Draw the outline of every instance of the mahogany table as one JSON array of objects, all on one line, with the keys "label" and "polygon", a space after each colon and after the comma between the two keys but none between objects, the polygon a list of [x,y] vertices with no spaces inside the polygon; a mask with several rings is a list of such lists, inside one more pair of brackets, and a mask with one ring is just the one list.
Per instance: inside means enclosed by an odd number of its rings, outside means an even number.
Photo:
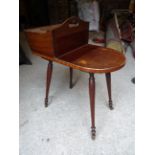
[{"label": "mahogany table", "polygon": [[58,63],[70,67],[70,88],[72,88],[72,79],[73,69],[76,69],[85,72],[89,73],[90,77],[89,78],[89,94],[90,98],[91,120],[91,135],[94,140],[96,136],[95,117],[95,80],[94,73],[105,73],[108,92],[109,100],[109,106],[112,111],[113,107],[111,93],[111,72],[121,69],[125,64],[125,57],[123,54],[111,49],[110,49],[88,44],[88,37],[89,23],[83,21],[76,17],[71,17],[61,24],[54,25],[36,28],[30,29],[25,30],[28,41],[33,53],[36,55],[41,57],[48,61],[49,61],[47,68],[46,92],[45,99],[45,107],[49,106],[48,105],[48,96],[50,85],[53,67],[53,61]]}]

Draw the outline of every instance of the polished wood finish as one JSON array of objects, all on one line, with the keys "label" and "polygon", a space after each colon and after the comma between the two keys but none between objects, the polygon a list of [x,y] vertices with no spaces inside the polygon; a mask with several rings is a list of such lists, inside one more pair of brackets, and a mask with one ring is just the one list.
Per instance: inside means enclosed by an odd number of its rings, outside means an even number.
[{"label": "polished wood finish", "polygon": [[113,110],[113,106],[111,94],[111,73],[107,73],[105,74],[106,76],[106,80],[108,93],[109,101],[109,107],[112,111]]},{"label": "polished wood finish", "polygon": [[125,64],[125,57],[123,54],[116,51],[112,49],[110,49],[88,44],[88,23],[81,20],[75,17],[71,17],[63,23],[58,25],[42,27],[34,29],[29,29],[25,31],[28,39],[29,44],[34,54],[43,58],[49,61],[47,72],[46,94],[45,101],[45,106],[48,106],[48,97],[49,89],[52,73],[52,62],[56,62],[63,65],[70,67],[70,88],[73,88],[72,79],[73,73],[73,69],[77,69],[81,71],[86,72],[90,74],[89,83],[90,106],[91,112],[91,129],[92,127],[91,133],[93,140],[96,134],[95,123],[95,82],[94,73],[106,73],[107,86],[108,90],[109,100],[109,106],[112,110],[111,86],[111,72],[121,69]]},{"label": "polished wood finish", "polygon": [[25,30],[28,41],[31,48],[34,53],[41,54],[48,57],[49,56],[50,58],[55,56],[58,57],[70,51],[88,43],[88,35],[89,23],[87,22],[85,22],[76,17],[72,17],[67,20],[64,23],[55,25],[47,26],[31,29],[29,29]]},{"label": "polished wood finish", "polygon": [[69,71],[70,69],[70,86],[68,87],[72,89],[73,87],[73,80],[72,82],[73,74],[73,70],[70,66]]},{"label": "polished wood finish", "polygon": [[[62,56],[59,58],[56,57],[54,58],[47,56],[42,55],[44,54],[34,53],[37,55],[45,59],[53,61],[66,66],[86,72],[95,73],[106,73],[115,71],[121,69],[125,64],[125,57],[123,54],[111,49],[99,47],[100,46],[91,45],[87,44]],[[80,55],[81,53],[81,57]]]},{"label": "polished wood finish", "polygon": [[119,69],[124,66],[125,62],[125,58],[124,55],[111,49],[103,48],[98,46],[92,45],[87,44],[64,55],[63,55],[58,59],[56,59],[56,61],[67,66],[69,66],[75,69],[78,69],[85,72],[98,73],[105,73],[114,71]]},{"label": "polished wood finish", "polygon": [[111,49],[104,48],[94,45],[92,45],[88,44],[88,23],[80,20],[80,19],[73,17],[65,21],[64,23],[52,26],[48,26],[34,29],[29,29],[25,31],[28,39],[29,44],[34,54],[35,54],[47,60],[54,61],[63,65],[86,72],[97,73],[106,73],[115,71],[123,67],[125,63],[125,58],[123,54]]},{"label": "polished wood finish", "polygon": [[92,73],[90,73],[89,82],[89,90],[90,102],[91,116],[91,133],[92,139],[95,139],[96,135],[95,119],[95,81],[94,74]]},{"label": "polished wood finish", "polygon": [[54,29],[58,28],[61,24],[56,24],[58,25],[47,26],[31,29],[29,29],[25,30],[25,33],[30,46],[33,53],[41,54],[45,56],[50,56],[48,57],[52,58],[54,57],[54,53],[53,40],[52,33],[51,33]]},{"label": "polished wood finish", "polygon": [[89,26],[88,22],[85,22],[79,19],[74,17],[75,18],[70,18],[64,22],[61,26],[56,29],[55,29],[52,31],[53,35],[53,39],[55,54],[56,57],[59,57],[69,52],[82,46],[86,44],[88,44],[88,32]]},{"label": "polished wood finish", "polygon": [[48,97],[49,91],[51,80],[53,68],[53,62],[49,61],[47,68],[47,73],[46,86],[46,90],[45,103],[45,107],[48,107]]}]

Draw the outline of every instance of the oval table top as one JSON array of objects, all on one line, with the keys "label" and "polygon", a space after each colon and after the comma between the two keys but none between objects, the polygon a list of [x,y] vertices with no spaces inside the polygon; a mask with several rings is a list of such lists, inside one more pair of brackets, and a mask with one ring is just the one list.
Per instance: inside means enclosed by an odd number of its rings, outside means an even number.
[{"label": "oval table top", "polygon": [[93,73],[106,73],[115,71],[121,69],[125,64],[126,60],[124,54],[121,53],[112,49],[94,45],[87,44],[83,46],[81,46],[81,47],[71,51],[59,57],[50,57],[40,54],[34,52],[34,54],[38,55],[47,60],[50,60],[66,66],[86,72]]},{"label": "oval table top", "polygon": [[125,58],[124,54],[121,53],[112,49],[104,48],[99,46],[87,44],[62,56],[58,58],[55,59],[56,62],[60,63],[73,68],[76,69],[78,69],[82,71],[93,73],[103,73],[112,72],[117,70],[121,68],[125,65]]}]

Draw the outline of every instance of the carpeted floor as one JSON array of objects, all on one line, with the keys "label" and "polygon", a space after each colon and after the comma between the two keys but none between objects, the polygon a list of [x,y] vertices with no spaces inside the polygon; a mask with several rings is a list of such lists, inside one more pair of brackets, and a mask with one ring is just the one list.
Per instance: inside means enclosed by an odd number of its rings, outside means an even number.
[{"label": "carpeted floor", "polygon": [[134,60],[131,54],[130,48],[128,48],[126,55],[127,59],[127,63],[125,67],[119,71],[112,73],[112,91],[114,106],[115,110],[111,111],[107,106],[108,100],[105,77],[104,74],[96,74],[96,129],[97,133],[95,141],[92,141],[90,135],[90,110],[88,88],[88,74],[75,70],[74,71],[74,81],[75,85],[73,89],[69,89],[69,68],[54,63],[52,82],[49,95],[49,102],[50,104],[48,108],[44,108],[45,84],[45,79],[47,62],[35,56],[32,56],[25,41],[21,43],[25,48],[26,52],[32,63],[32,65],[24,65],[20,66],[20,89],[20,145],[20,155],[134,155],[134,111],[135,85],[130,81],[134,76]]}]

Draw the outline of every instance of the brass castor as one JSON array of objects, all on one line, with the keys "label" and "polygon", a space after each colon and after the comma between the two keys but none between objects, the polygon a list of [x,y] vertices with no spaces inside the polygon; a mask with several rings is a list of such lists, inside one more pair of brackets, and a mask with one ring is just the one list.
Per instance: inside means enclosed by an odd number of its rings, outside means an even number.
[{"label": "brass castor", "polygon": [[92,140],[95,140],[96,136],[96,129],[97,128],[93,127],[91,129],[91,136]]},{"label": "brass castor", "polygon": [[109,106],[110,110],[113,110],[114,109],[113,106],[112,100],[109,100]]}]

